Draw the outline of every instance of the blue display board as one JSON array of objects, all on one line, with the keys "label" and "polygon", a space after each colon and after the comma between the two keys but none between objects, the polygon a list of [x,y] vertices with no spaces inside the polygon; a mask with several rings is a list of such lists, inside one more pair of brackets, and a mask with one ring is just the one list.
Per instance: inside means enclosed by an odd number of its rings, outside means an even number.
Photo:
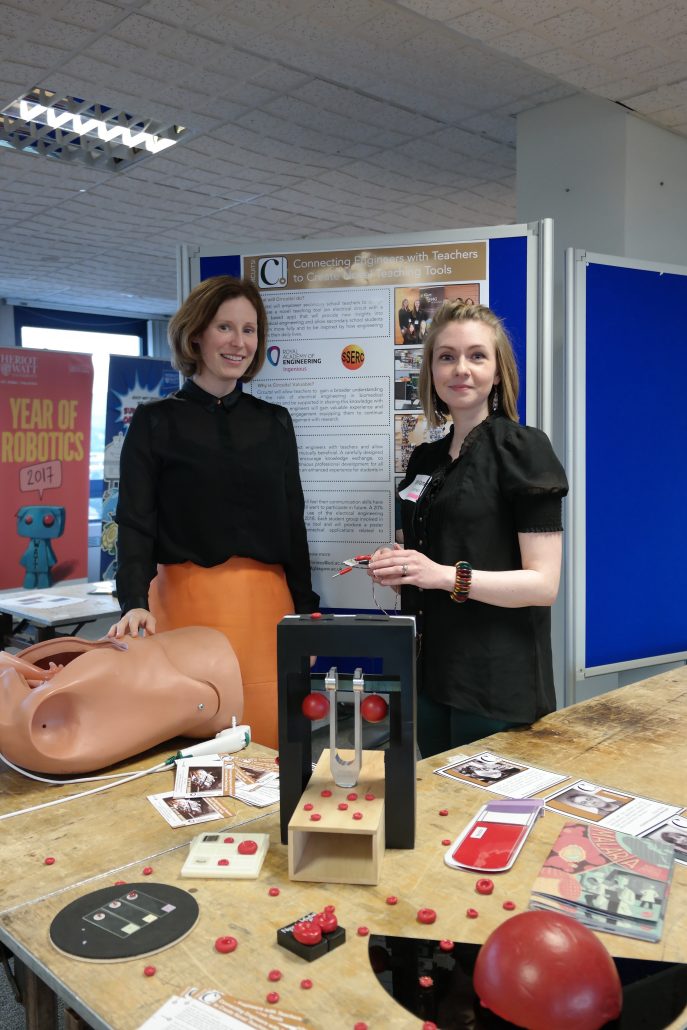
[{"label": "blue display board", "polygon": [[687,646],[684,592],[687,579],[687,478],[685,471],[687,448],[687,403],[684,396],[687,379],[687,275],[652,268],[590,262],[586,264],[586,413],[585,442],[586,450],[585,663],[586,669],[620,663],[646,664],[646,659],[684,656]]}]

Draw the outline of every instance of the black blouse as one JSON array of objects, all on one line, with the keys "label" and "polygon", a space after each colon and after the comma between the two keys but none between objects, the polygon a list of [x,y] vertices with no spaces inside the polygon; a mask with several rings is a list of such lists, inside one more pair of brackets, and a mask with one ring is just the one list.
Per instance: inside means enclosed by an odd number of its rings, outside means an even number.
[{"label": "black blouse", "polygon": [[263,401],[237,389],[219,401],[188,379],[179,391],[164,399],[137,407],[123,443],[116,521],[119,525],[117,591],[123,613],[135,607],[148,608],[148,589],[158,564],[174,564],[190,561],[204,567],[219,565],[234,555],[283,566],[297,613],[316,611],[320,600],[312,589],[296,439],[288,409]]},{"label": "black blouse", "polygon": [[[517,533],[561,531],[561,500],[568,490],[567,478],[545,434],[498,414],[489,417],[469,434],[456,461],[448,455],[453,431],[439,441],[421,445],[413,451],[400,490],[420,475],[431,476],[418,502],[402,501],[403,546],[421,551],[440,564],[451,565],[462,559],[478,570],[509,570],[522,568]],[[556,708],[550,637],[550,607],[503,608],[468,599],[464,604],[453,603],[447,591],[403,589],[403,607],[422,615],[422,645],[420,655],[423,689],[434,699],[465,711],[507,721],[529,723]]]}]

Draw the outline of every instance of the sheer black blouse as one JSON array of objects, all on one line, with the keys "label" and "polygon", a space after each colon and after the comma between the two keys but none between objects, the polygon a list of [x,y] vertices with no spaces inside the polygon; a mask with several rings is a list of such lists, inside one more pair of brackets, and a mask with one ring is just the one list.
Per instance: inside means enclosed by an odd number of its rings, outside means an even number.
[{"label": "sheer black blouse", "polygon": [[116,521],[119,525],[117,591],[123,613],[135,607],[148,608],[148,589],[158,564],[173,564],[190,561],[206,568],[219,564],[236,555],[283,566],[297,613],[316,611],[319,599],[312,589],[296,439],[288,410],[236,390],[219,401],[188,379],[179,391],[164,399],[137,407],[123,443]]},{"label": "sheer black blouse", "polygon": [[[469,434],[456,461],[448,456],[453,431],[437,442],[421,445],[413,451],[400,490],[420,475],[431,477],[417,503],[402,501],[403,546],[421,551],[440,564],[448,565],[463,560],[480,570],[509,570],[522,568],[517,533],[561,531],[561,502],[568,489],[566,476],[545,434],[498,414],[489,417]],[[503,608],[469,599],[457,605],[446,591],[403,589],[403,608],[422,614],[422,645],[420,655],[423,689],[434,699],[465,711],[511,722],[529,723],[555,709],[550,633],[550,609],[546,607]]]}]

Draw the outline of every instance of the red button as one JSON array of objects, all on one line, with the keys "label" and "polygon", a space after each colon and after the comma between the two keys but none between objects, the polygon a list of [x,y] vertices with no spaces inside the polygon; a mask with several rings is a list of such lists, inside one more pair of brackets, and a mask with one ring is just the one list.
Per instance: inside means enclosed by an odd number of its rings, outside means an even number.
[{"label": "red button", "polygon": [[441,809],[438,814],[441,816],[448,816],[450,810],[446,809]]},{"label": "red button", "polygon": [[431,976],[421,976],[419,979],[419,985],[424,988],[428,988],[432,987],[434,982]]},{"label": "red button", "polygon": [[217,951],[224,954],[233,952],[237,947],[237,940],[231,936],[224,936],[216,939],[214,947]]},{"label": "red button", "polygon": [[280,893],[280,889],[277,887],[270,887],[268,891],[268,895],[272,897],[277,897]]},{"label": "red button", "polygon": [[516,905],[512,900],[508,900],[503,903],[503,909],[508,911],[512,911],[516,909]]},{"label": "red button", "polygon": [[442,845],[447,846],[448,846],[451,844],[451,840],[449,839],[442,839]]},{"label": "red button", "polygon": [[479,913],[476,909],[472,908],[468,908],[466,912],[466,916],[471,919],[473,919],[477,918]]},{"label": "red button", "polygon": [[232,843],[234,842],[234,838],[230,836],[225,838],[224,839],[223,843]]},{"label": "red button", "polygon": [[266,995],[266,999],[268,1003],[272,1004],[276,1004],[280,999],[280,995],[276,992],[270,992]]},{"label": "red button", "polygon": [[439,941],[439,946],[441,951],[448,952],[452,951],[454,948],[454,941],[447,939],[443,939]]},{"label": "red button", "polygon": [[318,813],[313,812],[310,816],[310,820],[313,821],[318,821],[321,819],[321,815]]},{"label": "red button", "polygon": [[224,858],[219,860],[218,860],[217,864],[219,865],[217,866],[229,866],[230,863],[228,859]]},{"label": "red button", "polygon": [[347,795],[347,800],[349,801],[353,801],[357,800],[358,796],[356,792],[352,792]]},{"label": "red button", "polygon": [[332,791],[327,789],[321,791],[321,796],[325,798],[331,797],[332,795]]},{"label": "red button", "polygon": [[147,866],[143,868],[142,873],[147,876],[152,874],[154,870],[153,871],[153,867]]},{"label": "red button", "polygon": [[354,820],[360,820],[363,818],[363,814],[361,812],[357,811],[355,813],[354,811],[353,816],[352,816]]},{"label": "red button", "polygon": [[417,921],[423,924],[431,924],[435,922],[437,916],[436,911],[430,908],[420,908],[417,913]]},{"label": "red button", "polygon": [[272,982],[277,982],[282,978],[282,974],[280,970],[276,969],[272,969],[268,974],[268,980]]},{"label": "red button", "polygon": [[375,800],[375,794],[370,792],[365,794],[365,800],[367,801],[371,801]]},{"label": "red button", "polygon": [[322,613],[318,612],[313,612],[315,613],[311,613],[310,618],[314,620],[317,620],[322,618]]},{"label": "red button", "polygon": [[386,899],[386,903],[389,905],[396,905],[399,899],[395,896],[388,896]]},{"label": "red button", "polygon": [[369,935],[369,928],[366,926],[360,926],[357,930],[357,936],[365,937]]},{"label": "red button", "polygon": [[305,811],[311,811],[314,807],[315,806],[311,803],[305,803],[303,807]]},{"label": "red button", "polygon": [[144,976],[149,977],[154,976],[156,972],[156,967],[151,965],[144,968]]},{"label": "red button", "polygon": [[53,865],[56,861],[54,857],[50,856],[49,856],[44,859],[44,864],[48,866]]},{"label": "red button", "polygon": [[492,880],[487,878],[481,878],[476,881],[475,891],[481,895],[489,895],[493,893],[494,888],[494,884]]},{"label": "red button", "polygon": [[348,809],[348,805],[346,802],[342,802],[337,805],[339,810],[344,811]]},{"label": "red button", "polygon": [[303,989],[308,990],[312,988],[313,984],[312,980],[308,979],[303,979],[300,983],[300,987]]},{"label": "red button", "polygon": [[246,840],[239,843],[237,850],[240,855],[252,855],[256,853],[258,849],[257,843],[253,840]]}]

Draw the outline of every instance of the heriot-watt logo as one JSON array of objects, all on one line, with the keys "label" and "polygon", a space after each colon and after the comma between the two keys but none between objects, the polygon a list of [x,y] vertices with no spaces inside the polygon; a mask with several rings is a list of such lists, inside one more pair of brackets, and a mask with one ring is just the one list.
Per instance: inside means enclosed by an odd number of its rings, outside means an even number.
[{"label": "heriot-watt logo", "polygon": [[365,360],[365,352],[359,345],[346,345],[341,354],[341,359],[344,366],[349,369],[354,370],[360,368],[363,364]]},{"label": "heriot-watt logo", "polygon": [[35,377],[37,370],[37,355],[33,355],[22,353],[17,349],[20,353],[14,354],[3,353],[0,357],[0,374],[3,376],[14,376]]},{"label": "heriot-watt logo", "polygon": [[260,258],[258,262],[258,285],[260,289],[282,288],[287,285],[288,273],[288,261],[286,257],[282,256],[267,257]]},{"label": "heriot-watt logo", "polygon": [[266,352],[266,356],[268,361],[271,365],[276,367],[279,363],[280,358],[281,354],[281,347],[274,345],[268,348]]}]

